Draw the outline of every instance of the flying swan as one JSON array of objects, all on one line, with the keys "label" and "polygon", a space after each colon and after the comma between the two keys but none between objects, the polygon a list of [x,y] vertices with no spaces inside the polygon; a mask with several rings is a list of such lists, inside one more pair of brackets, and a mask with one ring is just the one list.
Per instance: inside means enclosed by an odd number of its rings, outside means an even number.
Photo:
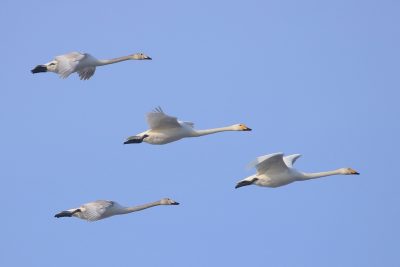
[{"label": "flying swan", "polygon": [[238,182],[235,188],[237,188],[253,184],[265,187],[279,187],[297,181],[301,181],[323,177],[333,175],[359,175],[358,172],[350,168],[343,168],[331,171],[312,173],[307,173],[301,172],[293,168],[293,163],[302,155],[296,154],[286,156],[282,153],[275,153],[259,157],[253,162],[248,165],[252,167],[256,167],[257,173],[246,178]]},{"label": "flying swan", "polygon": [[125,214],[138,211],[160,205],[179,205],[179,203],[169,198],[165,198],[158,201],[150,203],[132,207],[125,207],[121,205],[114,201],[103,200],[99,200],[81,205],[79,208],[75,208],[66,210],[56,214],[54,217],[58,218],[63,217],[71,217],[73,216],[84,220],[91,221],[95,221],[117,215]]},{"label": "flying swan", "polygon": [[112,59],[100,60],[87,53],[73,52],[66,54],[55,57],[55,59],[47,63],[42,65],[38,65],[30,71],[34,74],[42,72],[53,72],[57,74],[62,78],[67,78],[71,73],[77,72],[81,80],[87,80],[91,78],[95,72],[97,66],[101,66],[116,63],[123,61],[130,60],[151,60],[150,57],[142,53],[138,53],[130,55]]},{"label": "flying swan", "polygon": [[157,144],[155,145],[165,144],[188,137],[196,137],[226,131],[250,131],[252,130],[243,124],[237,124],[225,127],[203,130],[194,130],[194,123],[185,121],[180,121],[175,117],[170,116],[164,113],[162,109],[159,107],[152,112],[148,113],[146,118],[150,129],[137,135],[128,137],[124,143],[125,144],[140,143],[145,142],[151,144]]}]

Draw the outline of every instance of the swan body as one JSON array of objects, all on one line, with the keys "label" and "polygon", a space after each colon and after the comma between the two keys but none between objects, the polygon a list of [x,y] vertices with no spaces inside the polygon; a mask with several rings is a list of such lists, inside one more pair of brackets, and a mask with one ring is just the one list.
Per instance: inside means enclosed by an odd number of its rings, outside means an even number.
[{"label": "swan body", "polygon": [[169,198],[165,198],[158,201],[132,207],[125,207],[121,205],[114,201],[104,200],[99,200],[81,205],[80,207],[66,210],[56,214],[54,217],[58,218],[63,217],[76,217],[84,220],[91,221],[95,221],[117,215],[125,214],[138,211],[160,205],[179,205],[179,203]]},{"label": "swan body", "polygon": [[95,72],[96,67],[115,63],[128,60],[151,60],[150,57],[142,53],[138,53],[122,57],[106,60],[100,60],[87,53],[73,52],[66,54],[55,57],[55,59],[47,63],[42,65],[38,65],[30,71],[34,74],[42,72],[53,72],[57,74],[62,78],[67,78],[71,73],[77,72],[81,80],[87,80],[91,78]]},{"label": "swan body", "polygon": [[286,156],[282,153],[275,153],[259,157],[249,165],[252,167],[256,167],[257,173],[246,178],[238,182],[235,188],[253,184],[260,186],[273,188],[286,185],[296,181],[301,181],[323,177],[333,175],[358,175],[359,173],[350,168],[341,168],[336,170],[316,173],[307,173],[301,172],[293,168],[293,163],[302,155],[296,154]]},{"label": "swan body", "polygon": [[198,130],[194,129],[194,123],[185,121],[180,121],[175,117],[170,116],[164,113],[162,109],[159,107],[152,112],[148,113],[146,118],[150,129],[137,135],[128,137],[124,143],[125,144],[139,143],[144,142],[157,145],[165,144],[179,140],[188,137],[195,137],[226,131],[250,131],[252,130],[243,124],[237,124],[230,126],[204,130]]}]

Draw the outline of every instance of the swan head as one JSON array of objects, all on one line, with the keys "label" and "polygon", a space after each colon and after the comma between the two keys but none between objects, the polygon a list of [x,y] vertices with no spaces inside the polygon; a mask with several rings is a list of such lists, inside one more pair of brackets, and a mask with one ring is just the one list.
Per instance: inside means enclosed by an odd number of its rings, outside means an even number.
[{"label": "swan head", "polygon": [[236,189],[241,187],[251,185],[255,183],[255,182],[259,180],[257,177],[251,176],[250,177],[246,177],[248,178],[242,180],[237,183],[235,187]]},{"label": "swan head", "polygon": [[165,198],[161,199],[160,203],[162,204],[160,205],[179,205],[179,203],[169,198]]},{"label": "swan head", "polygon": [[358,175],[361,173],[359,173],[355,170],[351,168],[342,168],[341,170],[340,168],[340,172],[344,175]]},{"label": "swan head", "polygon": [[33,73],[33,74],[43,72],[55,72],[57,68],[57,61],[54,60],[42,65],[38,65],[30,71]]},{"label": "swan head", "polygon": [[248,127],[244,124],[234,124],[236,125],[232,125],[232,129],[236,131],[252,131],[252,129]]},{"label": "swan head", "polygon": [[136,53],[132,55],[131,54],[132,59],[139,60],[152,60],[152,58],[143,53]]},{"label": "swan head", "polygon": [[42,65],[38,65],[30,71],[33,73],[33,74],[43,72],[56,72],[57,66],[57,62],[58,61],[54,60]]}]

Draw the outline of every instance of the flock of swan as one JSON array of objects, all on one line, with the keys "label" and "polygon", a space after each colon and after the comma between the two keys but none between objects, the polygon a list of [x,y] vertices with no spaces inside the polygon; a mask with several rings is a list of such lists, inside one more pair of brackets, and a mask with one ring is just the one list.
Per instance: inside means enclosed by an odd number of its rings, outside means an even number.
[{"label": "flock of swan", "polygon": [[[235,188],[251,185],[255,185],[274,188],[286,185],[297,181],[301,181],[334,175],[358,175],[359,173],[351,168],[342,168],[330,171],[312,173],[308,173],[299,171],[293,167],[294,162],[302,155],[296,154],[286,156],[282,153],[274,153],[258,157],[249,166],[257,169],[257,173],[237,182]],[[127,138],[124,144],[136,144],[144,142],[155,145],[161,145],[177,141],[183,138],[194,137],[198,137],[225,131],[251,131],[252,129],[243,124],[238,124],[217,128],[201,130],[195,130],[193,122],[179,120],[175,117],[168,115],[159,107],[147,114],[146,118],[149,129],[143,132]],[[57,74],[62,78],[66,78],[73,73],[77,72],[81,80],[87,80],[91,78],[95,72],[96,67],[128,60],[150,60],[152,58],[142,53],[138,53],[108,60],[100,60],[87,53],[72,52],[67,54],[58,56],[54,59],[46,64],[38,65],[30,71],[34,74],[42,72],[53,72]],[[75,217],[89,221],[95,221],[117,215],[126,214],[161,205],[179,205],[179,203],[169,198],[163,198],[161,200],[141,205],[130,207],[125,207],[114,201],[104,200],[99,200],[84,204],[79,207],[66,210],[60,212],[55,215],[56,218],[67,217]]]}]

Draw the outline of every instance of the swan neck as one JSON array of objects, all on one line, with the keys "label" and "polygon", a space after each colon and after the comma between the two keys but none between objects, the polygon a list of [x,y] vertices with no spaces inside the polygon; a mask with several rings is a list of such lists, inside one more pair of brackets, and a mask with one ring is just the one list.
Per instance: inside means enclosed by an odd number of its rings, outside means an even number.
[{"label": "swan neck", "polygon": [[161,205],[161,202],[159,201],[155,201],[157,202],[153,202],[141,205],[131,207],[127,207],[122,210],[122,213],[129,213],[138,211],[142,210],[156,206]]},{"label": "swan neck", "polygon": [[107,59],[99,60],[98,59],[97,66],[101,66],[105,65],[112,64],[124,61],[133,59],[132,56],[124,56],[122,57],[115,58],[111,59]]},{"label": "swan neck", "polygon": [[220,132],[227,131],[233,131],[233,129],[229,126],[227,127],[214,128],[210,129],[198,130],[195,131],[194,136],[200,136],[207,135]]},{"label": "swan neck", "polygon": [[309,173],[302,173],[302,180],[305,180],[318,178],[328,176],[341,174],[340,170],[338,169],[339,170],[327,171],[323,172]]}]

